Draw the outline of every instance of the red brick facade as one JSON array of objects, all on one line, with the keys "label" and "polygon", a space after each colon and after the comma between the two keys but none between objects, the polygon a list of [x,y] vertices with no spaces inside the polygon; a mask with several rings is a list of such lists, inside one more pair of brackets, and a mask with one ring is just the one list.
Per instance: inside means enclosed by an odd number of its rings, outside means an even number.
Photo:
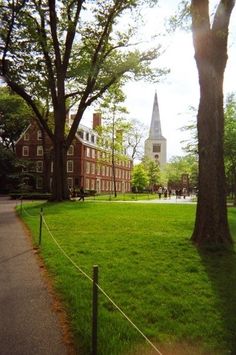
[{"label": "red brick facade", "polygon": [[[95,190],[99,193],[109,193],[113,191],[112,165],[109,153],[103,150],[96,145],[97,134],[94,130],[81,125],[78,130],[78,133],[72,143],[67,153],[67,176],[68,186],[76,189],[83,186],[85,190]],[[35,179],[31,183],[36,190],[50,190],[52,179],[53,166],[52,157],[52,144],[48,136],[43,133],[34,120],[29,126],[16,143],[16,153],[18,157],[32,162],[31,172],[34,172]],[[132,161],[127,157],[116,162],[115,168],[116,178],[116,186],[117,192],[131,192],[131,183],[130,185],[131,175]],[[93,119],[93,128],[101,124],[101,118],[99,114],[94,114]]]}]

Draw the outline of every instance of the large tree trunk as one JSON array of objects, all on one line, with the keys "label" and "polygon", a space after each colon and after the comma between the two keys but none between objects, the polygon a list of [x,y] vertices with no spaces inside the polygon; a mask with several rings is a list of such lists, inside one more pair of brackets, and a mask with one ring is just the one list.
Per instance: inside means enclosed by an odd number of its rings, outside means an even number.
[{"label": "large tree trunk", "polygon": [[61,201],[69,199],[69,192],[67,182],[67,150],[64,133],[65,129],[66,112],[64,103],[61,99],[61,103],[58,106],[54,113],[55,117],[55,122],[56,122],[55,126],[54,137],[54,156],[53,173],[52,196],[52,200],[57,201]]},{"label": "large tree trunk", "polygon": [[67,183],[67,172],[66,167],[67,169],[66,156],[66,151],[65,146],[63,141],[57,142],[57,140],[54,144],[54,156],[53,173],[52,194],[52,200],[55,201],[62,201],[68,199],[69,199],[69,193]]},{"label": "large tree trunk", "polygon": [[221,88],[221,84],[217,78],[213,78],[211,74],[207,75],[206,72],[201,81],[201,96],[198,114],[198,128],[199,150],[199,191],[197,209],[194,232],[193,231],[192,239],[197,245],[208,244],[218,245],[232,242],[228,225],[226,201],[226,186],[223,155],[223,127],[224,123],[223,102],[223,97]]},{"label": "large tree trunk", "polygon": [[195,51],[195,58],[198,70],[200,90],[200,101],[197,120],[199,147],[199,191],[195,225],[192,237],[192,241],[199,246],[212,245],[210,246],[228,245],[232,244],[232,239],[230,234],[227,216],[226,193],[226,183],[224,165],[223,143],[224,127],[223,94],[223,84],[224,72],[227,60],[227,45],[229,18],[235,1],[221,1],[217,9],[211,29],[209,15],[208,0],[192,0],[192,23],[193,39]]}]

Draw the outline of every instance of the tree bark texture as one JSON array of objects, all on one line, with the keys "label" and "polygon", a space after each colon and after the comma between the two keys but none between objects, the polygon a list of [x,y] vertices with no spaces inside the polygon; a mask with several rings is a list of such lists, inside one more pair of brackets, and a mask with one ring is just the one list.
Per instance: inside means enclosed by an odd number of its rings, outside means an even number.
[{"label": "tree bark texture", "polygon": [[199,189],[195,225],[192,237],[192,241],[199,246],[209,245],[213,246],[233,244],[228,224],[226,198],[226,185],[224,163],[223,141],[224,133],[223,87],[224,72],[227,60],[227,44],[229,19],[235,1],[221,1],[216,12],[211,29],[209,17],[208,1],[204,0],[193,0],[191,9],[192,13],[192,23],[193,39],[195,51],[195,58],[199,75],[200,95],[200,100],[197,119],[199,158]]}]

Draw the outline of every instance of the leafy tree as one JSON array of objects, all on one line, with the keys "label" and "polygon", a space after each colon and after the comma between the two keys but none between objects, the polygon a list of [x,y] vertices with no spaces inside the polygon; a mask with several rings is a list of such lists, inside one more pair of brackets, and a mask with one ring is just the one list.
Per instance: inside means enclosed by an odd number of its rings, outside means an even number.
[{"label": "leafy tree", "polygon": [[143,147],[143,140],[145,133],[146,129],[144,125],[138,120],[134,119],[130,121],[130,129],[127,136],[127,151],[129,152],[132,159],[133,160],[137,159],[141,160],[142,157],[144,152]]},{"label": "leafy tree", "polygon": [[148,186],[148,176],[143,164],[141,163],[137,165],[136,164],[133,168],[132,175],[132,185],[136,190],[140,192]]},{"label": "leafy tree", "polygon": [[26,175],[33,175],[29,173],[22,172],[22,168],[29,171],[33,164],[30,162],[23,161],[17,158],[12,150],[8,148],[0,142],[0,192],[7,192],[18,188],[19,184]]},{"label": "leafy tree", "polygon": [[154,191],[154,187],[160,182],[160,168],[158,164],[154,161],[150,159],[144,159],[143,162],[144,167],[147,173],[149,186],[152,191]]},{"label": "leafy tree", "polygon": [[161,180],[165,182],[167,185],[167,181],[170,185],[172,184],[174,185],[179,183],[181,181],[182,175],[183,174],[188,174],[190,186],[198,186],[198,162],[195,157],[196,156],[188,154],[190,155],[182,156],[176,156],[172,157],[168,163],[166,164],[161,173]]},{"label": "leafy tree", "polygon": [[225,123],[224,146],[224,152],[226,171],[226,175],[229,187],[233,194],[234,198],[234,205],[236,205],[236,101],[235,96],[232,94],[227,97],[225,111]]},{"label": "leafy tree", "polygon": [[127,159],[125,153],[124,136],[128,133],[130,128],[130,124],[125,120],[124,116],[127,112],[126,108],[121,104],[125,101],[125,97],[122,91],[117,87],[116,87],[108,92],[101,106],[102,112],[103,121],[103,125],[97,128],[99,135],[99,140],[101,148],[101,152],[106,158],[102,160],[111,159],[112,169],[112,174],[114,190],[114,196],[117,197],[116,180],[116,166],[117,162]]},{"label": "leafy tree", "polygon": [[214,14],[213,21],[211,21],[209,11],[209,0],[191,0],[191,6],[192,30],[196,64],[198,70],[200,90],[200,100],[197,118],[199,165],[199,190],[196,217],[194,230],[192,236],[192,241],[199,246],[210,245],[228,245],[232,244],[232,239],[230,233],[227,217],[226,196],[226,189],[223,146],[224,124],[223,95],[223,85],[224,73],[227,61],[227,50],[228,30],[230,18],[235,2],[234,0],[220,0]]},{"label": "leafy tree", "polygon": [[[140,14],[139,9],[143,2],[142,0],[123,0],[73,1],[69,0],[47,1],[34,0],[29,2],[22,0],[16,1],[2,0],[0,18],[0,38],[2,51],[1,68],[1,74],[8,86],[23,98],[33,110],[40,125],[50,138],[52,142],[54,150],[53,199],[59,201],[68,198],[69,193],[66,182],[66,153],[76,133],[79,124],[87,107],[103,96],[105,92],[115,84],[122,84],[127,80],[145,78],[156,81],[164,71],[151,69],[150,64],[159,54],[159,48],[143,51],[138,50],[138,45],[131,47],[136,30],[135,25]],[[68,110],[73,104],[76,112],[72,126],[66,132],[66,115]],[[53,130],[48,123],[48,113],[53,110],[54,121]],[[125,14],[129,20],[122,24],[122,31],[118,24]],[[156,0],[148,0],[145,4],[154,4]]]},{"label": "leafy tree", "polygon": [[1,140],[4,146],[10,149],[15,150],[15,143],[29,123],[32,116],[32,112],[22,98],[14,93],[6,87],[0,87],[0,126]]}]

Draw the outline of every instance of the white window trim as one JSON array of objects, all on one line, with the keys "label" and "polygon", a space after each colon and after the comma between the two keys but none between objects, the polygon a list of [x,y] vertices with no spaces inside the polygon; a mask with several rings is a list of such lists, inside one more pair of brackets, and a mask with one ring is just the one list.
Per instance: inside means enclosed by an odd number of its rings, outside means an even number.
[{"label": "white window trim", "polygon": [[41,173],[42,171],[43,173],[43,161],[36,161],[36,171]]},{"label": "white window trim", "polygon": [[67,155],[69,156],[73,156],[74,154],[74,145],[70,145],[69,150],[68,148]]},{"label": "white window trim", "polygon": [[[67,163],[67,172],[69,173],[73,173],[74,171],[74,164],[73,160],[68,160]],[[71,163],[71,168],[70,166]]]},{"label": "white window trim", "polygon": [[43,156],[43,146],[42,145],[38,145],[37,148],[37,156]]},{"label": "white window trim", "polygon": [[41,141],[42,139],[42,132],[43,131],[39,130],[37,132],[37,140]]},{"label": "white window trim", "polygon": [[29,156],[29,146],[23,146],[22,149],[22,156]]}]

